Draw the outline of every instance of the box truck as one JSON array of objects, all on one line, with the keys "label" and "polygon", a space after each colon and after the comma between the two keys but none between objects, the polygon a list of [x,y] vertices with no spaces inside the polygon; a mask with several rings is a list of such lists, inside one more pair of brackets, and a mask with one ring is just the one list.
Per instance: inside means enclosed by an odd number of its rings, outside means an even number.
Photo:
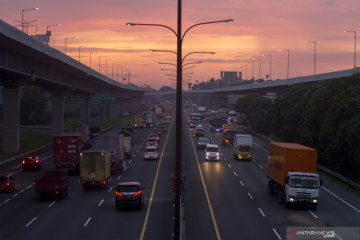
[{"label": "box truck", "polygon": [[72,168],[76,170],[78,169],[79,162],[80,158],[80,153],[83,149],[83,138],[82,133],[65,133],[61,134],[53,135],[53,142],[54,162],[57,169],[62,168]]},{"label": "box truck", "polygon": [[313,210],[316,210],[319,202],[319,190],[321,183],[319,176],[316,172],[317,157],[317,153],[316,149],[308,147],[295,143],[269,142],[268,158],[267,177],[269,178],[268,185],[268,193],[271,195],[278,194],[280,199],[280,203],[285,205],[285,209],[296,204],[305,204]]},{"label": "box truck", "polygon": [[253,138],[251,135],[239,134],[235,134],[234,137],[234,144],[233,151],[234,159],[243,160],[252,160],[253,142]]},{"label": "box truck", "polygon": [[85,190],[92,187],[107,186],[111,180],[110,169],[110,152],[105,150],[106,151],[92,150],[87,150],[80,153],[80,182]]}]

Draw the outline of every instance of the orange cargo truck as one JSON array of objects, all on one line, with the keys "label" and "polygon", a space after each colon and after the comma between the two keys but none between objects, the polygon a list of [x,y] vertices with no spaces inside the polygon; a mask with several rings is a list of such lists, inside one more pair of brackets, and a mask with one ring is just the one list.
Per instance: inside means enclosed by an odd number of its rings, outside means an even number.
[{"label": "orange cargo truck", "polygon": [[278,194],[280,198],[280,203],[285,205],[286,209],[291,205],[300,204],[304,204],[315,210],[317,207],[319,200],[319,194],[320,180],[319,176],[316,172],[317,157],[317,153],[316,149],[308,147],[295,143],[269,142],[268,155],[267,177],[269,178],[268,187],[268,193],[272,195],[274,194]]}]

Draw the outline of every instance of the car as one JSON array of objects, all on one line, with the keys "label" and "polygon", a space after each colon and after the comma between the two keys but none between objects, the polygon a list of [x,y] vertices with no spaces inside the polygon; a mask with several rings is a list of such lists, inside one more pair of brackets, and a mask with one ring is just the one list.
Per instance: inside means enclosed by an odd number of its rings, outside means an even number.
[{"label": "car", "polygon": [[146,142],[146,146],[156,146],[158,149],[159,144],[159,140],[155,138],[147,138]]},{"label": "car", "polygon": [[157,160],[159,158],[158,149],[157,147],[153,146],[148,146],[145,148],[144,155],[144,160],[150,160],[154,159]]},{"label": "car", "polygon": [[122,206],[128,206],[137,207],[138,209],[142,209],[144,202],[143,190],[145,190],[145,188],[141,186],[141,182],[122,182],[117,184],[115,194],[115,206],[117,211],[119,211]]},{"label": "car", "polygon": [[157,134],[151,134],[148,136],[148,140],[150,138],[155,138],[157,141],[159,145],[160,142],[160,136]]},{"label": "car", "polygon": [[205,150],[205,160],[215,160],[219,161],[220,159],[220,157],[219,146],[215,144],[207,144]]},{"label": "car", "polygon": [[211,143],[210,142],[209,138],[199,138],[197,145],[197,149],[200,150],[202,150],[206,148],[207,144]]},{"label": "car", "polygon": [[161,133],[160,129],[153,129],[152,132],[152,134],[155,134],[159,136],[160,137],[161,137]]},{"label": "car", "polygon": [[41,170],[42,168],[42,160],[37,156],[26,156],[21,162],[23,170],[23,171],[32,170]]},{"label": "car", "polygon": [[204,137],[204,129],[201,127],[196,127],[194,132],[194,136],[198,138],[199,137]]},{"label": "car", "polygon": [[0,174],[0,192],[10,192],[14,191],[15,187],[15,185],[14,178],[11,176],[7,174]]}]

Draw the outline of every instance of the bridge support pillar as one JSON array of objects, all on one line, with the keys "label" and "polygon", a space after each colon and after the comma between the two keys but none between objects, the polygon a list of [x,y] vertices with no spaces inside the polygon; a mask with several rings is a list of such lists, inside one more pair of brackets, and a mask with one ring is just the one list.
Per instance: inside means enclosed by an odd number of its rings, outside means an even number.
[{"label": "bridge support pillar", "polygon": [[21,86],[4,86],[3,89],[3,153],[15,153],[19,152],[19,116],[20,102]]},{"label": "bridge support pillar", "polygon": [[112,111],[111,106],[106,106],[105,109],[105,118],[107,119],[111,119],[112,114],[111,113],[111,109]]},{"label": "bridge support pillar", "polygon": [[80,105],[80,122],[82,125],[89,126],[90,117],[89,119],[90,113],[90,95],[85,95],[84,98],[85,98],[85,102],[84,103]]},{"label": "bridge support pillar", "polygon": [[59,94],[55,94],[51,96],[52,108],[52,130],[53,134],[57,134],[65,132],[64,131],[64,109],[65,95]]}]

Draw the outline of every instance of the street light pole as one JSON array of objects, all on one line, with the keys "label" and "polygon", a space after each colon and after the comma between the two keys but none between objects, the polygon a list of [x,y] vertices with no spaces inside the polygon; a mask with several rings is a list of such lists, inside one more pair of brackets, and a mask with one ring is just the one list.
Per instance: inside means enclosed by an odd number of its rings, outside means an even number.
[{"label": "street light pole", "polygon": [[307,41],[305,42],[309,44],[310,43],[314,45],[314,75],[316,75],[316,54],[317,56],[316,51],[316,41]]},{"label": "street light pole", "polygon": [[28,11],[32,11],[37,10],[35,11],[39,10],[38,6],[37,8],[26,9],[22,9],[22,18],[21,22],[22,32],[24,32],[24,25],[25,27],[24,20],[24,12]]},{"label": "street light pole", "polygon": [[271,63],[272,59],[272,55],[270,54],[265,54],[262,56],[268,56],[270,61],[269,77],[270,81],[272,78],[272,61]]},{"label": "street light pole", "polygon": [[48,36],[47,46],[48,44],[49,46],[50,35],[51,37],[51,32],[49,30],[50,27],[58,26],[56,27],[61,26],[60,22],[59,24],[49,25],[48,25],[46,29],[46,33]]},{"label": "street light pole", "polygon": [[288,49],[280,49],[280,51],[286,51],[287,53],[287,79],[289,79],[289,54],[290,50]]},{"label": "street light pole", "polygon": [[[183,59],[182,54],[182,44],[185,37],[189,30],[197,26],[201,25],[224,22],[230,22],[234,19],[229,19],[217,21],[199,23],[191,26],[182,34],[182,0],[178,0],[177,19],[177,31],[165,25],[159,24],[133,23],[127,23],[127,25],[132,26],[140,25],[147,26],[154,26],[166,28],[172,32],[177,38],[177,67],[176,100],[176,133],[175,166],[175,218],[174,239],[179,240],[181,237],[180,227],[181,205],[182,176],[181,175],[181,160],[182,138],[182,72],[183,70],[182,65],[185,59],[189,54],[187,54]],[[140,237],[140,239],[143,239],[143,233]],[[220,238],[219,234],[217,232],[218,238]]]},{"label": "street light pole", "polygon": [[76,39],[79,37],[67,37],[69,38],[65,38],[65,55],[67,52],[67,41],[70,39]]},{"label": "street light pole", "polygon": [[356,49],[357,38],[356,34],[357,32],[353,30],[345,30],[345,32],[350,32],[354,33],[355,40],[354,49],[355,47],[354,52],[354,70],[356,67],[356,55],[357,47]]}]

